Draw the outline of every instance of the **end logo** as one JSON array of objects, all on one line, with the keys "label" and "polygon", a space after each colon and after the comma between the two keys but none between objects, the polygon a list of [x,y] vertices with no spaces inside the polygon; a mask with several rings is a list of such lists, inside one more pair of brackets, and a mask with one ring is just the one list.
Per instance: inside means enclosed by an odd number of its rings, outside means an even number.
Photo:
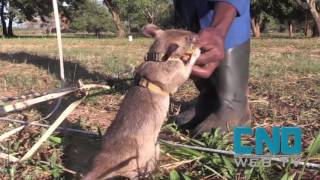
[{"label": "end logo", "polygon": [[[234,129],[234,142],[235,162],[238,168],[240,166],[244,167],[247,166],[254,167],[258,166],[258,162],[261,161],[262,165],[266,167],[271,166],[271,162],[272,158],[280,158],[284,167],[287,162],[289,162],[289,158],[296,158],[300,156],[302,147],[302,142],[301,140],[302,136],[302,132],[301,128],[297,127],[272,127],[272,136],[269,136],[267,130],[264,128],[256,128],[254,134],[254,130],[248,127],[239,127]],[[245,145],[241,142],[241,137],[244,135],[248,135],[255,136],[256,141],[255,143],[255,147],[251,146]],[[267,146],[270,153],[264,155],[264,145]]]}]

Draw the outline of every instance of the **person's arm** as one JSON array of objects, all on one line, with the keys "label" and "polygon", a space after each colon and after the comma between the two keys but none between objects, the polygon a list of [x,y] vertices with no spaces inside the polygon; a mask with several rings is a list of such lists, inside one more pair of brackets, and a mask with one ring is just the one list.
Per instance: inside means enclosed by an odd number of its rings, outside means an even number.
[{"label": "person's arm", "polygon": [[233,5],[233,8],[234,6],[237,12],[237,16],[241,16],[241,15],[245,14],[249,7],[248,4],[250,4],[250,0],[207,0],[215,3],[220,2],[226,2],[232,5]]},{"label": "person's arm", "polygon": [[199,77],[204,78],[208,78],[219,64],[224,57],[224,41],[227,34],[230,26],[237,15],[237,9],[231,4],[227,2],[221,1],[217,1],[214,8],[215,15],[212,24],[208,27],[199,32],[199,38],[197,42],[197,46],[202,48],[203,52],[197,61],[197,65],[193,66],[192,74]]}]

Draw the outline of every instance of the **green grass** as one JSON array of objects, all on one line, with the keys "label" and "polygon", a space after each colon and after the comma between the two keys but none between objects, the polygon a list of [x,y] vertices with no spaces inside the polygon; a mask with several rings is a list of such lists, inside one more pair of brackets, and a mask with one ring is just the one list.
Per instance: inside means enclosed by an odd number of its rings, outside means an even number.
[{"label": "green grass", "polygon": [[[312,38],[300,39],[268,38],[254,39],[251,44],[250,81],[250,105],[253,115],[253,126],[260,125],[268,126],[288,124],[302,126],[304,150],[308,147],[318,134],[320,126],[319,118],[320,112],[320,41]],[[13,96],[32,91],[45,91],[59,86],[59,73],[57,49],[55,38],[47,38],[21,38],[0,40],[0,97]],[[105,39],[64,38],[63,42],[66,73],[67,81],[72,82],[82,78],[85,82],[103,81],[111,77],[131,78],[133,67],[140,64],[152,40],[144,38],[138,38],[129,43],[126,39],[109,38]],[[283,176],[288,177],[296,173],[296,178],[302,168],[295,169],[291,167],[283,168],[275,165],[271,168],[236,169],[232,159],[218,155],[187,149],[175,148],[162,144],[163,158],[168,160],[160,161],[165,168],[160,169],[158,173],[154,175],[155,179],[177,179],[218,178],[222,176],[232,179],[236,177],[255,179],[279,179]],[[31,160],[22,164],[9,164],[1,160],[0,178],[31,179],[53,179],[57,177],[67,179],[77,177],[64,172],[63,167],[81,172],[85,167],[85,160],[79,159],[89,146],[93,148],[87,151],[94,151],[95,144],[100,143],[87,137],[64,136],[56,133],[54,136],[61,138],[61,142],[56,142],[57,138],[51,138]],[[75,110],[65,123],[68,126],[80,129],[105,129],[114,117],[124,92],[126,92],[128,82],[116,84],[110,91],[91,97]],[[232,150],[232,143],[214,133],[205,135],[196,140],[181,134],[174,124],[167,124],[164,129],[164,134],[171,140],[178,140],[182,143],[227,150]],[[39,137],[38,132],[43,132],[43,128],[30,128],[4,142],[0,143],[0,152],[18,152],[17,157],[21,157]],[[198,93],[193,84],[189,81],[173,96],[176,101],[171,110],[171,114],[182,104],[194,98]],[[28,110],[9,116],[20,119],[35,120],[44,115],[43,109],[51,110],[48,105],[36,110]],[[0,123],[0,134],[18,125]],[[312,161],[320,163],[320,156],[318,151],[308,158]],[[303,177],[309,177],[316,172],[307,169]],[[172,163],[178,163],[182,162],[180,166],[164,166]],[[71,150],[76,149],[79,154]]]}]

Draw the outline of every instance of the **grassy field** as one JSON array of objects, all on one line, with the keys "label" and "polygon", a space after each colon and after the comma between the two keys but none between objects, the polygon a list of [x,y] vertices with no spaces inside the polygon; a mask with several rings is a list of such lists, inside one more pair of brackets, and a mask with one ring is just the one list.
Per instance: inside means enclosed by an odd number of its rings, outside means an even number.
[{"label": "grassy field", "polygon": [[[252,113],[252,123],[254,127],[261,126],[269,128],[276,125],[298,126],[303,128],[303,147],[305,151],[318,135],[320,126],[320,40],[310,38],[304,39],[293,39],[265,37],[258,39],[252,39],[250,74],[250,106]],[[106,129],[116,114],[120,101],[128,88],[134,67],[141,63],[149,45],[153,41],[145,38],[139,38],[130,43],[125,39],[97,39],[65,38],[63,40],[66,77],[70,84],[81,78],[84,82],[106,82],[112,85],[112,89],[88,97],[67,119],[63,126],[97,132]],[[0,98],[33,92],[42,92],[59,86],[59,69],[57,55],[56,38],[20,38],[0,40]],[[13,164],[0,159],[0,179],[76,179],[87,167],[89,159],[99,147],[99,139],[77,134],[56,132],[29,161],[19,164]],[[233,162],[228,158],[199,151],[182,148],[173,148],[167,145],[162,145],[162,155],[161,166],[153,179],[177,179],[180,175],[181,179],[219,179],[223,177],[233,179],[249,178],[260,179],[279,179],[286,174],[297,176],[302,168],[284,167],[275,164],[270,168],[257,167],[252,169],[235,168]],[[232,144],[225,137],[221,137],[216,133],[206,134],[199,138],[200,142],[180,133],[178,128],[173,123],[168,123],[163,128],[161,138],[171,140],[213,148],[232,150]],[[0,152],[12,153],[17,157],[21,157],[36,141],[45,128],[28,127],[21,132],[0,143]],[[195,97],[198,93],[192,82],[188,82],[174,95],[168,119],[172,119],[187,102]],[[49,113],[54,103],[50,102],[33,109],[9,115],[10,118],[31,121],[37,120]],[[18,124],[0,122],[0,134],[18,126]],[[320,172],[307,169],[304,178],[320,178]],[[309,162],[320,163],[320,156],[319,151],[310,158]],[[50,124],[50,120],[41,123]],[[76,171],[77,175],[68,170]]]}]

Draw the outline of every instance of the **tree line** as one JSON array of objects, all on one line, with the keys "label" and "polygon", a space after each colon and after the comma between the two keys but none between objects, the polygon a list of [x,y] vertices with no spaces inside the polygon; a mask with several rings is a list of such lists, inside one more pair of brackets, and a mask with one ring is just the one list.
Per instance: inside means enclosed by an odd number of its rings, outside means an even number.
[{"label": "tree line", "polygon": [[[107,31],[116,33],[120,38],[128,34],[137,32],[144,24],[151,23],[167,28],[172,27],[178,27],[177,15],[174,10],[174,5],[184,0],[59,0],[59,11],[63,29],[74,32],[79,31],[94,32],[98,37],[101,32]],[[294,31],[301,31],[306,35],[319,36],[320,28],[320,0],[251,0],[251,26],[253,35],[259,37],[261,32],[270,31],[287,31],[292,38]],[[0,15],[2,31],[3,36],[8,37],[14,36],[13,27],[13,22],[20,23],[20,22],[33,21],[36,17],[40,18],[42,26],[47,28],[47,32],[51,32],[54,27],[52,3],[52,0],[0,0]]]},{"label": "tree line", "polygon": [[252,18],[251,21],[251,25],[252,31],[254,36],[259,37],[263,29],[268,28],[268,23],[271,20],[275,20],[282,25],[287,26],[289,37],[293,37],[293,31],[294,25],[303,30],[304,34],[308,37],[310,33],[313,36],[319,36],[320,28],[320,0],[251,0],[251,14]]}]

